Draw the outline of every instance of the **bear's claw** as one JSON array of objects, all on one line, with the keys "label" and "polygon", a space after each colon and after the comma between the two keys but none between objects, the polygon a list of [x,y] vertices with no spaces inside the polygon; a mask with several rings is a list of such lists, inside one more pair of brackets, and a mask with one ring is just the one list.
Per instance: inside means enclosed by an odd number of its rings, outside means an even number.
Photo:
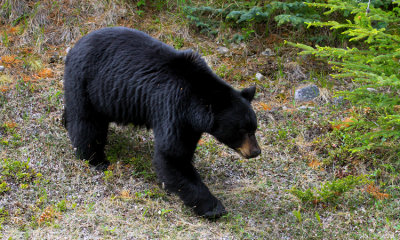
[{"label": "bear's claw", "polygon": [[226,212],[225,208],[219,200],[216,206],[210,211],[205,212],[202,216],[203,217],[211,220],[212,219],[217,219],[221,217],[222,216],[227,214],[227,210]]}]

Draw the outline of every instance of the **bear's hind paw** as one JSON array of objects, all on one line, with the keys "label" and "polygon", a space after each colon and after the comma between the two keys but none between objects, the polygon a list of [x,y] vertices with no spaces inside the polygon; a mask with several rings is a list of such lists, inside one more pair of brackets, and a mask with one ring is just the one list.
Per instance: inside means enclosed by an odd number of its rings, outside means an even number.
[{"label": "bear's hind paw", "polygon": [[110,162],[108,161],[104,161],[100,163],[95,165],[96,164],[92,164],[90,163],[92,168],[93,168],[98,171],[103,171],[107,170],[107,169],[110,164]]}]

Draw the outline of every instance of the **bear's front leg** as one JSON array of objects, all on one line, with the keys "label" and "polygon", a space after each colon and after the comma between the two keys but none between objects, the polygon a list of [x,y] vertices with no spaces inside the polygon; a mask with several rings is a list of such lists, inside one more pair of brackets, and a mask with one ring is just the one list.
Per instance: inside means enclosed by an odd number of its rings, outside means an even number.
[{"label": "bear's front leg", "polygon": [[180,142],[179,144],[175,142],[169,142],[168,146],[156,146],[153,163],[159,179],[165,189],[178,195],[183,200],[184,204],[192,208],[196,214],[210,219],[217,218],[227,213],[222,203],[213,195],[202,181],[198,173],[192,164],[192,159],[197,140],[192,139],[192,141]]}]

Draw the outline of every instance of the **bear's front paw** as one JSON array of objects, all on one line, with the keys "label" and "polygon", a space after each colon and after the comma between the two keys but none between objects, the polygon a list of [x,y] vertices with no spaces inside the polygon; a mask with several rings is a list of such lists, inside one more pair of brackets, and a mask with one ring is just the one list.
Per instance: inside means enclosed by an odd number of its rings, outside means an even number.
[{"label": "bear's front paw", "polygon": [[194,207],[194,211],[199,215],[205,218],[210,219],[216,219],[228,213],[227,212],[225,209],[225,208],[222,203],[218,200],[212,204],[209,203],[211,202],[204,203],[206,204],[201,204],[198,206]]},{"label": "bear's front paw", "polygon": [[103,171],[107,170],[107,169],[110,164],[110,162],[108,161],[102,161],[104,162],[96,163],[89,162],[92,167],[96,170],[99,171]]}]

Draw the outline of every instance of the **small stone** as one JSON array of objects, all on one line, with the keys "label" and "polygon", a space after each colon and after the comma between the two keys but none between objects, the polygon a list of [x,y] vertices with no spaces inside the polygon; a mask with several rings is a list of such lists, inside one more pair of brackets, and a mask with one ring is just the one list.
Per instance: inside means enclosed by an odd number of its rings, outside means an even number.
[{"label": "small stone", "polygon": [[4,71],[5,69],[5,67],[4,66],[0,66],[0,72]]},{"label": "small stone", "polygon": [[229,49],[225,47],[219,46],[217,49],[217,50],[220,54],[224,54],[223,55],[228,53],[229,51]]},{"label": "small stone", "polygon": [[310,110],[314,109],[314,107],[308,106],[301,106],[296,109],[301,110],[307,111],[305,110]]},{"label": "small stone", "polygon": [[49,62],[51,63],[55,63],[59,62],[60,58],[59,54],[58,53],[54,53],[50,58]]},{"label": "small stone", "polygon": [[296,90],[295,93],[295,100],[298,101],[310,101],[319,96],[319,88],[315,85],[314,84]]},{"label": "small stone", "polygon": [[377,92],[377,90],[373,88],[365,88],[370,92]]},{"label": "small stone", "polygon": [[260,53],[263,55],[269,57],[270,56],[274,56],[275,54],[270,48],[266,48],[263,52]]},{"label": "small stone", "polygon": [[256,73],[255,78],[260,81],[264,79],[265,77],[260,73]]},{"label": "small stone", "polygon": [[68,53],[71,49],[71,47],[68,47],[66,50],[67,55]]}]

